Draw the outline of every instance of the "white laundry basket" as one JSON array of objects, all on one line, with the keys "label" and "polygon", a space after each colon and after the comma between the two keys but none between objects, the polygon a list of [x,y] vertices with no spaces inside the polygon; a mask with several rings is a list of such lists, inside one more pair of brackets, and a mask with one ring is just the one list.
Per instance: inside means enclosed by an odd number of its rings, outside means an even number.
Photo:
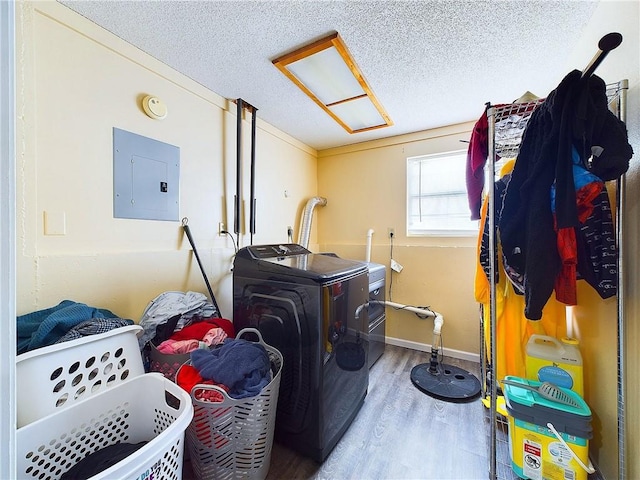
[{"label": "white laundry basket", "polygon": [[[228,396],[225,390],[213,385],[199,384],[191,390],[191,398],[194,405],[194,417],[187,430],[187,447],[192,468],[197,478],[201,480],[234,480],[241,479],[260,480],[265,479],[269,471],[280,381],[283,363],[283,356],[279,351],[264,342],[258,330],[248,327],[237,334],[238,339],[245,333],[254,333],[267,352],[272,366],[272,380],[254,397],[235,399]],[[199,394],[206,391],[215,392],[223,397],[223,402],[211,402],[199,400]]]},{"label": "white laundry basket", "polygon": [[92,477],[92,479],[181,480],[184,451],[184,434],[194,414],[190,396],[182,389],[158,373],[148,373],[129,379],[111,388],[18,429],[17,434],[17,471],[19,479],[57,479],[80,461],[91,454],[114,444],[148,442],[141,448],[109,468]]},{"label": "white laundry basket", "polygon": [[19,428],[46,416],[113,387],[128,379],[145,374],[138,342],[136,336],[144,330],[137,324],[113,329],[105,333],[87,336],[82,338],[29,351],[16,357],[16,381],[17,423]]}]

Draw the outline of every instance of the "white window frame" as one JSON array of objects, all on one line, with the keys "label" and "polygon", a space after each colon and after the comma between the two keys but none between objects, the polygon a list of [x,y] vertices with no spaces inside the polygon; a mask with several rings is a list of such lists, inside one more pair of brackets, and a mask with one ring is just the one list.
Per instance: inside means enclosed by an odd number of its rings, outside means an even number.
[{"label": "white window frame", "polygon": [[[468,206],[465,175],[466,159],[466,150],[458,150],[435,154],[407,157],[406,170],[407,183],[406,214],[407,236],[460,237],[476,237],[478,234],[479,223],[470,219],[471,213]],[[426,197],[441,198],[446,195],[457,195],[464,196],[464,210],[460,210],[460,215],[466,215],[469,219],[467,224],[457,226],[453,225],[448,226],[443,224],[425,228],[412,226],[411,220],[415,213],[411,211],[412,205],[412,199],[417,195],[420,197]],[[460,157],[461,165],[457,165],[451,173],[452,177],[447,178],[457,178],[460,182],[460,188],[447,193],[426,195],[424,191],[420,192],[416,192],[412,191],[412,164],[416,162],[428,162],[429,160],[450,159],[454,157]],[[422,186],[418,188],[421,190]]]}]

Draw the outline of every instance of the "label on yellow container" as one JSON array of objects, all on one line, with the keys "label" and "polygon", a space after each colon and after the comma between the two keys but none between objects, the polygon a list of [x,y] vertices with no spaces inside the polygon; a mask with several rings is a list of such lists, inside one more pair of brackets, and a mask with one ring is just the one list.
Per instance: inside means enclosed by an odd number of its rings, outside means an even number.
[{"label": "label on yellow container", "polygon": [[576,472],[570,465],[572,458],[571,454],[566,447],[559,442],[552,442],[548,445],[547,450],[551,461],[543,461],[543,469],[545,473],[545,479],[552,480],[575,480],[577,477]]},{"label": "label on yellow container", "polygon": [[523,449],[523,474],[532,480],[542,480],[542,445],[539,443],[526,438],[524,438],[522,443]]},{"label": "label on yellow container", "polygon": [[535,334],[531,336],[527,344],[525,366],[527,379],[543,382],[550,382],[558,386],[571,389],[580,395],[584,395],[582,358],[576,340],[565,338],[561,340],[548,336]]},{"label": "label on yellow container", "polygon": [[[587,474],[572,457],[571,453],[562,445],[548,428],[514,418],[509,416],[509,431],[514,471],[521,477],[533,480],[587,480]],[[588,440],[561,432],[561,436],[574,452],[584,463],[588,463]]]}]

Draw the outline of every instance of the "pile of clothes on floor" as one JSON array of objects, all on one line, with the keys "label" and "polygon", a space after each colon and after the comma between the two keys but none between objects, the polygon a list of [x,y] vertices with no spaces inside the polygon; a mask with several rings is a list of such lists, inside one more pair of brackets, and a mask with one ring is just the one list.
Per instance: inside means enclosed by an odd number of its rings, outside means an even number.
[{"label": "pile of clothes on floor", "polygon": [[165,292],[153,300],[146,308],[140,323],[144,330],[139,340],[141,347],[148,357],[148,370],[159,371],[190,393],[196,385],[214,385],[221,389],[195,389],[194,394],[197,400],[219,402],[225,400],[221,390],[236,399],[258,395],[271,379],[271,364],[267,351],[261,344],[235,338],[235,330],[231,321],[220,317],[215,308],[204,295],[196,292]]}]

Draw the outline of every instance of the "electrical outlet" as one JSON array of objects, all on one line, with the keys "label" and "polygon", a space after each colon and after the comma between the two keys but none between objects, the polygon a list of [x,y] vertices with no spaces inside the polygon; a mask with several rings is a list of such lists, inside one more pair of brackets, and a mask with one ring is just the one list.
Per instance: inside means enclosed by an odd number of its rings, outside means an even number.
[{"label": "electrical outlet", "polygon": [[226,230],[224,222],[219,222],[218,225],[218,235],[221,236],[225,234],[223,232]]},{"label": "electrical outlet", "polygon": [[388,237],[396,236],[395,235],[395,229],[392,227],[388,227]]}]

